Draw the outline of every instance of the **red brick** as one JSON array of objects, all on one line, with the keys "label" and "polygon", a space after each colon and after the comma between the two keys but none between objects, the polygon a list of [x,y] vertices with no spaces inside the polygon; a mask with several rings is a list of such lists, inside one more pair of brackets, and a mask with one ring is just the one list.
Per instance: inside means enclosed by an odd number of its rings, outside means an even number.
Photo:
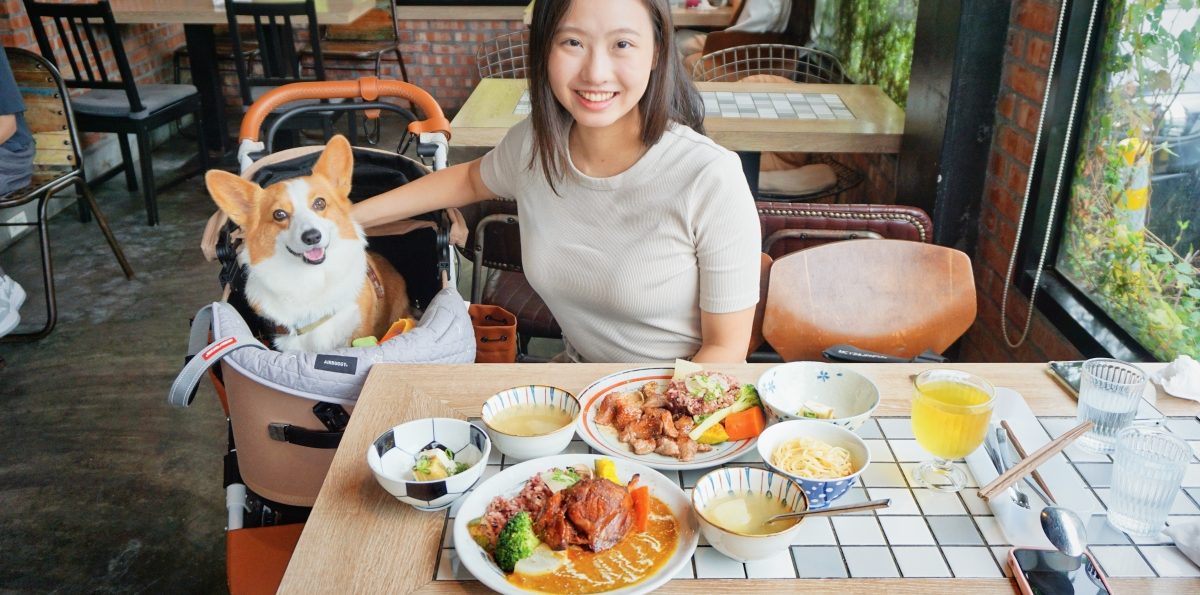
[{"label": "red brick", "polygon": [[1032,140],[1026,137],[1012,129],[1007,127],[997,130],[1000,136],[999,141],[1001,148],[1019,164],[1028,167],[1032,154]]},{"label": "red brick", "polygon": [[1058,17],[1058,3],[1051,5],[1046,3],[1029,0],[1023,0],[1016,8],[1016,25],[1046,35],[1053,35]]},{"label": "red brick", "polygon": [[1010,65],[1009,71],[1006,83],[1014,91],[1039,103],[1042,99],[1045,82],[1045,74],[1035,71],[1024,65],[1015,63]]},{"label": "red brick", "polygon": [[1023,61],[1023,51],[1026,45],[1025,39],[1026,37],[1025,33],[1019,29],[1010,29],[1007,46],[1009,58],[1018,61]]},{"label": "red brick", "polygon": [[1035,36],[1030,36],[1026,46],[1026,53],[1025,61],[1032,66],[1044,70],[1048,69],[1053,46],[1049,39]]}]

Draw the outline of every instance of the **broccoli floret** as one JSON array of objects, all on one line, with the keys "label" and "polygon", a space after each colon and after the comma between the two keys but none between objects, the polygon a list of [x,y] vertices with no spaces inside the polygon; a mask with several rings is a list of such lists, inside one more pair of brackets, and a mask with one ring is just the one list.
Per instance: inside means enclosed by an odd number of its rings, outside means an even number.
[{"label": "broccoli floret", "polygon": [[752,406],[761,406],[760,398],[753,384],[745,383],[741,385],[736,403],[742,403],[741,410],[749,409]]},{"label": "broccoli floret", "polygon": [[517,562],[531,555],[540,542],[534,534],[532,520],[528,512],[522,511],[511,518],[505,525],[498,538],[494,556],[497,564],[504,572],[509,573],[513,572]]}]

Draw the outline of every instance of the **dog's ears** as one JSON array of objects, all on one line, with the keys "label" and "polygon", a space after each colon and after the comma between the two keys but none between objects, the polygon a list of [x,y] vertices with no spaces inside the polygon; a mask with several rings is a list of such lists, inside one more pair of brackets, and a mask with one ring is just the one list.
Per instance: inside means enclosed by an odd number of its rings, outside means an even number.
[{"label": "dog's ears", "polygon": [[313,175],[320,175],[326,178],[338,191],[343,196],[348,196],[351,188],[351,182],[353,167],[353,156],[351,146],[345,137],[339,134],[334,136],[327,144],[325,149],[313,168]]},{"label": "dog's ears", "polygon": [[263,191],[258,185],[231,173],[220,170],[209,170],[205,176],[206,186],[211,196],[220,209],[227,214],[232,221],[245,230],[252,225],[257,214],[257,194]]}]

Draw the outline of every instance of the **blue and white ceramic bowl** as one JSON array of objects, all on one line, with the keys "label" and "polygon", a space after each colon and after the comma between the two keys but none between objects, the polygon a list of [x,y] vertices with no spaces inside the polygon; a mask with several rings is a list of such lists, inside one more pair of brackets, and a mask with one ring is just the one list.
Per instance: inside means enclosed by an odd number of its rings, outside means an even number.
[{"label": "blue and white ceramic bowl", "polygon": [[711,545],[723,554],[738,561],[745,562],[773,557],[781,551],[786,551],[799,531],[801,523],[780,522],[778,531],[763,535],[750,534],[723,527],[707,517],[704,512],[711,502],[728,495],[743,493],[759,493],[780,502],[786,512],[802,512],[808,509],[809,504],[805,493],[797,482],[780,473],[753,467],[726,467],[713,470],[699,479],[692,491],[691,499],[702,534]]},{"label": "blue and white ceramic bowl", "polygon": [[837,365],[819,362],[791,362],[770,368],[757,380],[756,387],[762,400],[779,420],[808,419],[799,414],[804,401],[814,401],[833,408],[834,418],[825,421],[856,431],[872,414],[880,402],[880,392],[871,380],[861,374]]},{"label": "blue and white ceramic bowl", "polygon": [[[500,452],[509,457],[523,460],[558,454],[566,448],[574,435],[576,422],[582,410],[578,399],[568,391],[553,386],[537,385],[524,385],[504,390],[490,397],[483,405],[482,418],[490,438]],[[570,419],[565,425],[549,433],[531,436],[521,436],[503,432],[492,425],[494,418],[508,408],[529,405],[548,406],[566,413]]]},{"label": "blue and white ceramic bowl", "polygon": [[[759,454],[770,469],[783,474],[799,482],[808,498],[810,508],[815,510],[825,508],[842,496],[855,484],[860,474],[870,463],[870,452],[865,442],[855,433],[836,425],[805,420],[792,420],[771,425],[760,435],[757,447]],[[774,464],[772,456],[776,449],[789,440],[807,436],[834,446],[845,448],[850,454],[852,473],[842,477],[823,479],[805,477],[787,472]]]},{"label": "blue and white ceramic bowl", "polygon": [[[446,508],[476,484],[482,475],[491,449],[491,443],[486,433],[477,426],[466,421],[449,418],[427,418],[401,424],[383,432],[368,449],[367,462],[381,486],[398,499],[420,510],[431,511]],[[418,453],[440,444],[453,452],[455,461],[471,465],[466,470],[441,480],[419,481],[415,479],[412,470]]]}]

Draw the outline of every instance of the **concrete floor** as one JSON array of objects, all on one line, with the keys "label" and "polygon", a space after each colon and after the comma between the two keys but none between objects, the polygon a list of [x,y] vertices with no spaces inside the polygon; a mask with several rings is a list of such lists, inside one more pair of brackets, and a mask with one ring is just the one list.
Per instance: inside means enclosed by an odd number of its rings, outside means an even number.
[{"label": "concrete floor", "polygon": [[[0,344],[6,364],[0,371],[0,409],[3,422],[0,473],[0,592],[215,593],[224,592],[224,496],[220,481],[226,426],[211,383],[203,382],[191,409],[171,409],[164,399],[185,355],[189,320],[199,307],[220,297],[216,264],[205,262],[198,248],[205,221],[216,210],[197,176],[159,194],[160,226],[147,227],[140,193],[129,193],[119,175],[99,188],[97,196],[137,275],[126,281],[95,223],[80,223],[73,207],[54,218],[50,225],[59,313],[58,325],[50,336],[34,343]],[[22,329],[44,320],[36,236],[31,233],[0,254],[0,266],[25,287],[30,297],[22,311]],[[181,169],[193,145],[177,135],[154,155],[159,174]],[[476,156],[453,151],[451,163]],[[541,348],[554,354],[556,345]]]}]

